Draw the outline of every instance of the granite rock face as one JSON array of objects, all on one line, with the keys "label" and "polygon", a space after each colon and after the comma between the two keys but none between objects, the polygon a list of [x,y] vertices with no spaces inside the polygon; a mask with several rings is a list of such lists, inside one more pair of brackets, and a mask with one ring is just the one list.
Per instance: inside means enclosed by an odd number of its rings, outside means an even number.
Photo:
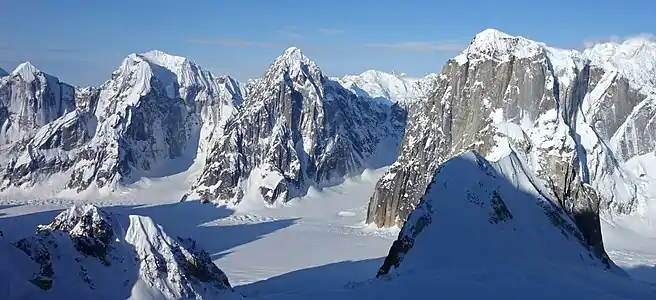
[{"label": "granite rock face", "polygon": [[[420,100],[406,104],[409,118],[398,159],[379,181],[369,204],[367,221],[381,226],[401,226],[418,203],[439,166],[453,156],[468,150],[474,150],[493,161],[503,158],[513,151],[523,158],[532,172],[547,186],[550,197],[575,219],[577,225],[590,245],[603,249],[599,221],[599,213],[631,213],[639,207],[641,185],[623,165],[629,158],[655,150],[653,131],[643,130],[638,133],[635,128],[651,128],[654,114],[649,105],[656,98],[652,90],[640,86],[649,83],[637,82],[630,66],[612,63],[622,59],[594,48],[583,52],[557,49],[520,37],[514,37],[495,30],[487,30],[478,34],[461,54],[447,62],[442,71],[427,88]],[[642,41],[651,46],[637,48],[635,56],[649,56],[656,52],[650,42]],[[628,43],[617,47],[632,48],[633,44]]]},{"label": "granite rock face", "polygon": [[358,97],[338,83],[324,76],[318,66],[296,48],[289,48],[272,63],[261,79],[251,82],[248,89],[248,98],[237,114],[227,122],[223,137],[214,144],[207,158],[203,172],[192,189],[203,201],[239,203],[245,195],[251,193],[269,203],[284,201],[305,194],[309,186],[323,186],[342,181],[345,176],[357,174],[367,167],[379,167],[393,162],[405,124],[406,112],[398,105],[390,102],[384,103],[368,98]]}]

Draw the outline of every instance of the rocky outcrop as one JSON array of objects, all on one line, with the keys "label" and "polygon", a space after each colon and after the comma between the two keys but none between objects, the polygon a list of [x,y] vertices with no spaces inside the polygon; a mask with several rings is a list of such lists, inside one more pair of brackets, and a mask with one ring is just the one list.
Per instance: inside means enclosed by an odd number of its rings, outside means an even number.
[{"label": "rocky outcrop", "polygon": [[[521,37],[513,37],[495,30],[486,30],[477,35],[466,50],[454,59],[449,60],[421,100],[408,104],[409,118],[399,157],[384,177],[378,182],[368,208],[367,221],[382,226],[401,225],[419,202],[438,166],[450,158],[472,148],[493,161],[514,150],[527,161],[528,166],[548,188],[548,192],[562,208],[573,216],[584,237],[592,247],[603,249],[599,225],[599,211],[627,213],[636,210],[637,186],[621,166],[627,155],[616,155],[621,148],[613,146],[616,140],[634,124],[650,126],[635,116],[651,113],[641,106],[652,97],[637,89],[628,76],[595,63],[590,54],[552,48]],[[647,136],[640,147],[655,149]],[[601,107],[613,107],[613,112]]]},{"label": "rocky outcrop", "polygon": [[589,244],[571,216],[552,200],[538,179],[529,173],[522,159],[513,152],[492,164],[475,151],[467,151],[448,160],[437,169],[419,203],[411,212],[376,277],[387,276],[393,269],[408,273],[420,271],[439,271],[448,274],[452,272],[498,271],[505,272],[509,269],[527,273],[535,269],[550,275],[550,269],[555,266],[587,268],[591,267],[626,275],[608,257],[605,252],[600,252]]},{"label": "rocky outcrop", "polygon": [[205,164],[205,169],[191,190],[205,201],[228,202],[236,203],[249,193],[270,203],[282,201],[305,194],[309,186],[322,186],[341,181],[346,176],[359,173],[364,168],[389,164],[394,158],[380,156],[381,150],[394,156],[405,122],[406,112],[396,104],[375,102],[370,98],[361,98],[324,76],[316,64],[301,53],[298,48],[289,48],[272,63],[261,79],[251,82],[248,91],[248,99],[236,115],[227,122],[224,136],[214,144]]},{"label": "rocky outcrop", "polygon": [[119,216],[109,214],[94,206],[87,205],[73,207],[59,214],[50,224],[39,226],[36,235],[19,240],[13,244],[40,267],[32,276],[30,282],[54,297],[65,294],[69,297],[76,295],[101,296],[112,298],[129,298],[135,285],[144,284],[149,289],[167,299],[179,299],[183,298],[204,299],[230,294],[232,289],[225,274],[211,260],[208,253],[197,247],[194,240],[187,238],[171,238],[148,217],[131,215],[128,224],[122,224]]}]

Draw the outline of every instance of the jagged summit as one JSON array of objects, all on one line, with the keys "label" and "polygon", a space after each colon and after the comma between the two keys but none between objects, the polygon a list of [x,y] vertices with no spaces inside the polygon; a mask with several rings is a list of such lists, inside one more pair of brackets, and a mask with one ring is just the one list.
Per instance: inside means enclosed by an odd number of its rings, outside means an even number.
[{"label": "jagged summit", "polygon": [[487,29],[475,35],[469,45],[455,60],[464,61],[468,59],[495,59],[501,61],[507,60],[513,56],[520,58],[527,57],[531,57],[539,54],[544,51],[543,45],[520,36],[513,36],[495,29]]},{"label": "jagged summit", "polygon": [[39,70],[32,64],[28,61],[20,64],[16,68],[11,74],[14,75],[18,75],[25,81],[32,81],[36,78],[39,73],[44,73]]},{"label": "jagged summit", "polygon": [[[286,78],[295,78],[299,75],[303,74],[307,77],[311,77],[314,82],[320,82],[323,76],[320,68],[316,63],[305,55],[303,53],[298,47],[291,47],[287,49],[278,57],[274,61],[270,66],[265,73],[264,78],[272,79],[275,81],[281,80],[283,75]],[[288,73],[289,76],[284,75]]]}]

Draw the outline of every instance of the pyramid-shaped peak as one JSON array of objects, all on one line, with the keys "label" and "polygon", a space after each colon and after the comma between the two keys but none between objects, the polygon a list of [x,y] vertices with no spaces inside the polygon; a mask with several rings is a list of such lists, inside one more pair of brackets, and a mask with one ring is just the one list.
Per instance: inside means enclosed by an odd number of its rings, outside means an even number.
[{"label": "pyramid-shaped peak", "polygon": [[39,70],[32,64],[28,61],[20,64],[16,68],[12,73],[12,75],[19,75],[23,80],[28,81],[33,81],[38,73],[43,73]]},{"label": "pyramid-shaped peak", "polygon": [[301,50],[300,48],[292,46],[286,49],[283,54],[284,56],[301,58],[305,56],[304,55]]},{"label": "pyramid-shaped peak", "polygon": [[276,62],[283,62],[289,65],[294,64],[298,64],[302,63],[305,64],[315,64],[308,57],[304,55],[300,48],[296,47],[288,47],[276,60]]},{"label": "pyramid-shaped peak", "polygon": [[273,76],[276,78],[286,71],[289,71],[293,73],[297,73],[299,72],[304,73],[308,72],[308,75],[313,77],[317,80],[321,77],[322,72],[316,63],[303,54],[303,52],[297,47],[289,47],[271,64],[264,77],[269,77]]}]

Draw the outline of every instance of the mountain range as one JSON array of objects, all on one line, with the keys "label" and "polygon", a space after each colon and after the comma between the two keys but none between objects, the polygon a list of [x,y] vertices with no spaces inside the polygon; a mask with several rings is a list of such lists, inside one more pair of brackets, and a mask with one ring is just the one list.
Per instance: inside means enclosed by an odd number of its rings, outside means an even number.
[{"label": "mountain range", "polygon": [[[245,200],[273,205],[306,195],[310,189],[333,186],[368,169],[390,167],[376,185],[368,205],[366,222],[381,227],[403,227],[378,275],[388,276],[391,269],[416,266],[445,239],[461,241],[463,247],[442,248],[446,256],[475,246],[477,240],[496,253],[508,253],[533,234],[554,233],[549,240],[531,240],[519,257],[506,257],[508,265],[548,256],[551,263],[579,260],[604,272],[621,273],[605,252],[599,218],[642,213],[656,175],[650,167],[656,164],[656,42],[635,37],[622,43],[602,43],[581,51],[555,48],[533,40],[488,29],[477,34],[460,54],[448,60],[439,73],[413,78],[371,70],[339,78],[325,76],[319,66],[295,47],[289,48],[273,61],[261,77],[242,83],[228,76],[215,76],[189,59],[156,51],[128,55],[105,83],[98,87],[73,87],[25,62],[4,76],[0,70],[0,157],[3,194],[9,195],[23,190],[48,188],[54,198],[60,193],[115,193],[147,178],[161,178],[199,168],[182,199],[239,206]],[[488,240],[454,237],[438,228],[460,225],[472,230],[477,226],[491,230]],[[496,238],[510,241],[503,247],[492,246]],[[542,253],[546,247],[560,249],[555,253]],[[38,263],[42,259],[22,250]],[[448,212],[469,216],[461,219]],[[181,295],[181,287],[170,294]]]}]

